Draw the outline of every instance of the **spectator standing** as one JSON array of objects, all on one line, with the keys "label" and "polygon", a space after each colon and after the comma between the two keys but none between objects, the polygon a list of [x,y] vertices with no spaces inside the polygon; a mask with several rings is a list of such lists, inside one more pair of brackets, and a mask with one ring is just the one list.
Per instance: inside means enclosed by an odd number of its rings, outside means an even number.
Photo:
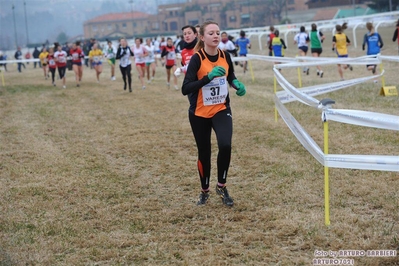
[{"label": "spectator standing", "polygon": [[[21,47],[17,47],[17,51],[15,52],[14,57],[17,60],[22,60],[23,58],[21,50]],[[20,62],[17,63],[18,71],[18,72],[22,72],[22,65],[25,70],[25,66],[24,63]]]},{"label": "spectator standing", "polygon": [[[37,47],[35,47],[33,52],[32,55],[34,59],[39,59],[40,54],[40,52]],[[36,68],[37,63],[40,69],[41,67],[41,61],[39,60],[39,62],[34,62],[34,68]]]},{"label": "spectator standing", "polygon": [[394,32],[393,37],[392,39],[394,43],[397,39],[398,45],[398,55],[399,53],[399,20],[398,18],[398,22],[397,22],[395,31]]}]

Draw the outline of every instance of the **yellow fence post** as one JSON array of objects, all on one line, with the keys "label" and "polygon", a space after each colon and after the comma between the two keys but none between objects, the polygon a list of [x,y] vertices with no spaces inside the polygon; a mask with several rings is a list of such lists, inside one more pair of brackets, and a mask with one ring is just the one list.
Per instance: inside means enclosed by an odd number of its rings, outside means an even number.
[{"label": "yellow fence post", "polygon": [[2,83],[3,88],[5,85],[5,83],[3,71],[2,67],[0,67],[0,71]]},{"label": "yellow fence post", "polygon": [[[277,92],[277,81],[275,75],[274,76],[274,92],[275,96]],[[278,120],[278,112],[275,104],[275,122],[279,121]]]},{"label": "yellow fence post", "polygon": [[[329,192],[329,168],[328,166],[324,166],[324,187],[325,215],[325,225],[328,226],[330,225],[330,206],[329,201],[330,197]],[[327,155],[329,147],[328,146],[329,141],[328,140],[328,120],[324,118],[323,126],[324,124],[324,154]]]},{"label": "yellow fence post", "polygon": [[248,60],[248,62],[251,74],[252,80],[253,83],[255,80],[255,79],[252,66],[251,60]]},{"label": "yellow fence post", "polygon": [[[381,77],[381,81],[382,87],[385,87],[385,79],[383,74]],[[381,61],[380,67],[380,71],[382,74],[383,70],[383,65]]]},{"label": "yellow fence post", "polygon": [[[324,195],[325,217],[325,225],[328,226],[330,225],[330,199],[329,178],[329,168],[326,164],[325,157],[324,160]],[[320,101],[320,106],[321,104],[323,109],[322,118],[324,130],[324,156],[328,154],[329,152],[329,134],[328,121],[326,116],[325,111],[326,110],[331,107],[331,105],[335,103],[335,101],[331,99],[327,98]]]}]

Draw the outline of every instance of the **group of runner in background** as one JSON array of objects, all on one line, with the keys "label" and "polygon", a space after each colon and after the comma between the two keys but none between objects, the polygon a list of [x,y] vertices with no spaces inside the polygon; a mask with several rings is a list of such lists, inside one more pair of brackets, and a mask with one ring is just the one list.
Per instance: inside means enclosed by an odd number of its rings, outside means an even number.
[{"label": "group of runner in background", "polygon": [[[132,91],[131,62],[129,57],[134,57],[134,62],[142,90],[152,82],[156,73],[156,68],[159,64],[166,69],[166,85],[169,89],[172,78],[174,88],[178,91],[177,78],[184,70],[181,66],[187,59],[187,55],[182,52],[187,47],[192,49],[194,47],[193,40],[198,35],[199,25],[193,26],[188,25],[182,28],[183,35],[178,35],[176,39],[161,37],[160,41],[156,38],[147,38],[144,43],[143,38],[136,38],[133,45],[129,47],[126,38],[120,38],[117,49],[110,40],[103,48],[95,39],[91,39],[89,43],[84,42],[83,47],[79,41],[70,45],[62,46],[56,42],[53,47],[42,46],[41,52],[35,48],[32,57],[41,59],[38,66],[42,68],[45,79],[51,78],[52,85],[56,86],[56,72],[58,68],[58,79],[62,81],[62,88],[66,88],[65,69],[74,70],[76,86],[79,87],[83,77],[83,64],[95,70],[97,83],[100,83],[100,76],[103,70],[103,62],[107,61],[111,67],[110,80],[115,81],[115,70],[116,60],[120,60],[119,65],[124,85],[124,90]],[[313,23],[308,33],[303,25],[294,37],[293,42],[298,48],[298,56],[306,56],[309,49],[313,57],[319,57],[323,51],[322,47],[325,37],[323,33],[317,29],[317,25]],[[228,53],[233,57],[246,57],[251,47],[250,40],[242,30],[236,41],[225,32],[221,32],[221,40],[218,48]],[[348,47],[352,44],[344,32],[347,27],[346,22],[342,25],[336,25],[335,32],[332,39],[332,50],[339,57],[348,57]],[[376,32],[372,23],[368,22],[365,26],[369,32],[365,34],[362,47],[367,50],[367,55],[377,55],[383,46],[382,37]],[[287,47],[278,30],[271,25],[267,43],[269,51],[269,56],[282,57]],[[339,79],[344,80],[343,73],[344,69],[354,70],[352,66],[348,64],[342,65],[338,64]],[[398,53],[399,51],[399,20],[393,36],[393,41],[398,40]],[[247,60],[240,60],[234,64],[242,66],[245,74],[247,70]],[[13,56],[18,60],[23,59],[20,47]],[[325,74],[320,66],[316,66],[318,76],[322,78]],[[373,74],[377,73],[376,65],[366,66]],[[23,72],[21,67],[25,68],[25,63],[17,63],[19,72]],[[1,64],[1,60],[6,60],[5,56],[0,52],[0,64],[6,68],[6,64]],[[303,72],[309,75],[309,67],[304,67]],[[31,59],[30,52],[25,55],[25,59]],[[181,57],[181,64],[177,61]],[[36,68],[36,61],[33,66]]]},{"label": "group of runner in background", "polygon": [[[309,48],[313,57],[319,57],[323,51],[322,46],[325,37],[322,32],[317,29],[317,26],[314,22],[311,26],[311,31],[307,32],[304,26],[300,26],[300,31],[295,36],[293,42],[298,46],[298,56],[306,56]],[[332,51],[336,53],[337,57],[342,58],[348,58],[348,47],[351,43],[348,37],[344,32],[347,27],[347,23],[343,23],[342,25],[336,25],[332,40]],[[367,55],[375,55],[379,54],[384,44],[380,34],[376,32],[372,22],[367,22],[365,26],[368,31],[364,36],[363,40],[362,49],[365,50],[367,46]],[[272,26],[269,28],[270,32],[267,45],[269,51],[269,56],[282,57],[284,56],[284,52],[287,47],[283,39],[280,38],[278,30]],[[348,69],[353,70],[352,66],[348,64],[338,64],[338,73],[341,80],[344,80],[343,70]],[[392,40],[393,42],[398,41],[398,55],[399,53],[399,38],[398,34],[399,30],[399,21],[398,19]],[[367,65],[367,70],[371,71],[373,74],[377,74],[377,65]],[[317,70],[317,76],[323,77],[324,73],[320,66],[316,66]],[[309,67],[304,67],[302,72],[309,75]],[[279,64],[281,62],[275,62],[275,64]]]}]

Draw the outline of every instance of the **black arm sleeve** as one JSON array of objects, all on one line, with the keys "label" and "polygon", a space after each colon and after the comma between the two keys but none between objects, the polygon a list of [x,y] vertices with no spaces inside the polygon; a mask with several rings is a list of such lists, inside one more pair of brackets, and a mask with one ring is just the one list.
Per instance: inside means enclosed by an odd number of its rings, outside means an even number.
[{"label": "black arm sleeve", "polygon": [[395,43],[396,40],[399,36],[398,37],[399,33],[399,29],[397,28],[394,32],[393,39],[392,39]]},{"label": "black arm sleeve", "polygon": [[[231,59],[231,57],[229,53],[225,53],[227,64],[228,62],[229,67],[229,71],[227,76],[227,80],[230,85],[231,85],[233,80],[236,79],[236,76],[235,76],[233,63]],[[191,64],[191,61],[190,62]]]},{"label": "black arm sleeve", "polygon": [[191,93],[193,93],[197,91],[210,82],[210,80],[207,75],[205,76],[200,80],[198,80],[197,73],[201,65],[200,59],[198,54],[194,54],[191,58],[188,67],[182,86],[182,91],[183,95],[187,95]]},{"label": "black arm sleeve", "polygon": [[166,56],[169,52],[165,49],[163,49],[161,54],[161,58],[162,57]]},{"label": "black arm sleeve", "polygon": [[280,39],[282,45],[284,49],[287,49],[286,45],[283,39]]},{"label": "black arm sleeve", "polygon": [[118,47],[117,54],[116,55],[116,59],[120,59],[125,53],[125,51],[122,47]]},{"label": "black arm sleeve", "polygon": [[237,50],[235,49],[231,50],[226,50],[226,52],[228,52],[230,54],[236,54],[237,52]]}]

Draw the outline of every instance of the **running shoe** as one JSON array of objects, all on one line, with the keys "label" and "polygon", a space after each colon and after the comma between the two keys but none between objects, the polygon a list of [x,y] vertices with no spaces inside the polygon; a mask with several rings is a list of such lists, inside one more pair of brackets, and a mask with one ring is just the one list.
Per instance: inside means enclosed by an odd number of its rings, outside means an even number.
[{"label": "running shoe", "polygon": [[374,65],[372,70],[372,74],[375,74],[376,72],[376,67],[378,66]]},{"label": "running shoe", "polygon": [[353,71],[353,67],[352,66],[348,64],[348,68],[351,70],[349,71]]},{"label": "running shoe", "polygon": [[221,198],[223,203],[228,206],[233,206],[234,203],[232,198],[230,197],[227,189],[226,186],[222,187],[220,187],[216,185],[216,192]]},{"label": "running shoe", "polygon": [[63,89],[66,89],[66,87],[67,86],[63,85]]},{"label": "running shoe", "polygon": [[306,70],[306,74],[309,75],[309,70],[311,69],[307,68]]},{"label": "running shoe", "polygon": [[146,86],[142,86],[142,90],[145,90]]},{"label": "running shoe", "polygon": [[167,87],[167,89],[170,89],[170,83],[166,83]]},{"label": "running shoe", "polygon": [[318,69],[317,71],[317,76],[321,75],[320,74],[320,71]]},{"label": "running shoe", "polygon": [[80,87],[80,84],[77,84],[76,87]]},{"label": "running shoe", "polygon": [[320,71],[320,78],[324,78],[323,77],[324,72],[322,71]]},{"label": "running shoe", "polygon": [[132,92],[132,88],[130,86],[129,88],[129,92]]},{"label": "running shoe", "polygon": [[176,85],[174,85],[175,90],[179,90],[178,86]]},{"label": "running shoe", "polygon": [[124,90],[126,90],[127,85],[125,83],[124,86]]},{"label": "running shoe", "polygon": [[201,191],[198,202],[197,201],[197,205],[202,205],[206,204],[207,201],[209,197],[209,191],[205,192],[206,191]]},{"label": "running shoe", "polygon": [[54,85],[52,86],[56,86],[56,84],[55,83],[51,83]]}]

